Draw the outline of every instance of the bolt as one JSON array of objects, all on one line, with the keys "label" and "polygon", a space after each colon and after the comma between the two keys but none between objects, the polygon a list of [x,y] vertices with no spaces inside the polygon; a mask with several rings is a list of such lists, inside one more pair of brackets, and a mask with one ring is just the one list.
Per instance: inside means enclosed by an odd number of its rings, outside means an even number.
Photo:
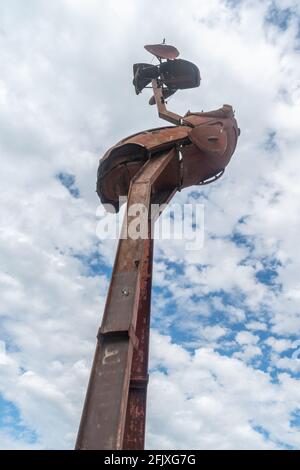
[{"label": "bolt", "polygon": [[129,294],[129,290],[125,288],[122,289],[122,294],[126,296],[130,295]]}]

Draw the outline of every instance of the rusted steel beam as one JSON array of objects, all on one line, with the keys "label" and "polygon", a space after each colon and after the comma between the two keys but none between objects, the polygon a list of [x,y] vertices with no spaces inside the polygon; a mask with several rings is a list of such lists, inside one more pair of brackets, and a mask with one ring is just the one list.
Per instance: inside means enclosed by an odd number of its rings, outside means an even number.
[{"label": "rusted steel beam", "polygon": [[128,399],[123,448],[129,450],[144,450],[146,411],[146,405],[148,378],[148,366],[149,344],[151,295],[152,279],[153,257],[153,239],[151,231],[151,220],[149,226],[149,238],[145,242],[144,258],[141,269],[140,299],[139,303],[136,330],[136,335],[139,341],[138,348],[134,350],[132,365]]},{"label": "rusted steel beam", "polygon": [[154,96],[158,111],[159,117],[173,124],[179,125],[182,124],[182,116],[179,115],[171,111],[167,110],[163,96],[162,92],[162,88],[158,86],[156,78],[152,80],[152,85]]},{"label": "rusted steel beam", "polygon": [[[148,348],[147,338],[142,336],[147,331],[148,325],[143,329],[138,322],[138,315],[142,308],[143,282],[145,282],[145,270],[149,270],[150,241],[142,238],[132,239],[129,232],[130,224],[136,216],[131,214],[131,209],[135,203],[142,204],[149,211],[152,193],[157,194],[168,186],[170,192],[174,192],[179,183],[177,171],[172,170],[178,166],[178,152],[174,148],[152,159],[148,160],[133,179],[130,186],[127,209],[127,215],[119,242],[102,322],[98,335],[98,340],[75,449],[123,449],[124,443],[124,436],[130,380],[132,376],[131,391],[138,383],[139,377],[132,374],[132,365],[134,349],[138,347],[139,339],[144,351]],[[143,402],[146,398],[145,393],[140,401],[140,409],[145,409]],[[135,398],[131,393],[130,402],[131,406]],[[142,369],[145,378],[145,362]]]}]

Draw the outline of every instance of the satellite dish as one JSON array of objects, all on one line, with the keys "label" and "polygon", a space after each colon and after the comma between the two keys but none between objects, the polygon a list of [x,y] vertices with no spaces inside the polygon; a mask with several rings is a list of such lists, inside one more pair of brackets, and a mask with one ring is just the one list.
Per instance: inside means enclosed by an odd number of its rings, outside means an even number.
[{"label": "satellite dish", "polygon": [[145,45],[144,48],[149,52],[155,56],[160,59],[166,59],[171,60],[175,59],[179,56],[179,52],[176,47],[170,45],[162,44],[156,44],[152,45]]}]

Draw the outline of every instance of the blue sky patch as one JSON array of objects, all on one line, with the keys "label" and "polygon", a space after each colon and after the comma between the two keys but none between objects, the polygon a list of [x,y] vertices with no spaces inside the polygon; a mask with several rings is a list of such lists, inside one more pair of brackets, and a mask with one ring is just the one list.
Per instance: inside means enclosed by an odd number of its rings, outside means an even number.
[{"label": "blue sky patch", "polygon": [[86,255],[82,253],[73,253],[73,257],[77,259],[81,262],[83,270],[83,275],[89,277],[93,277],[103,275],[110,277],[112,268],[105,263],[104,259],[98,251],[94,251]]},{"label": "blue sky patch", "polygon": [[295,410],[294,411],[291,416],[291,425],[292,427],[300,429],[300,408]]},{"label": "blue sky patch", "polygon": [[277,148],[276,137],[276,131],[272,130],[270,130],[269,132],[268,130],[267,136],[265,140],[263,145],[265,150],[269,151],[273,151]]},{"label": "blue sky patch", "polygon": [[78,188],[76,187],[75,182],[76,180],[74,175],[68,173],[62,172],[58,174],[57,173],[56,177],[60,182],[69,192],[74,198],[78,198],[80,197],[80,193]]},{"label": "blue sky patch", "polygon": [[290,19],[291,19],[293,15],[293,11],[289,8],[285,8],[283,9],[278,7],[276,3],[277,2],[272,2],[272,3],[269,8],[266,17],[266,22],[272,24],[276,26],[281,30],[284,31],[288,28]]},{"label": "blue sky patch", "polygon": [[24,424],[21,418],[20,413],[18,409],[15,404],[9,401],[5,400],[3,396],[0,393],[0,428],[6,432],[9,435],[15,439],[24,441],[30,444],[37,442],[37,436],[36,432],[31,429]]}]

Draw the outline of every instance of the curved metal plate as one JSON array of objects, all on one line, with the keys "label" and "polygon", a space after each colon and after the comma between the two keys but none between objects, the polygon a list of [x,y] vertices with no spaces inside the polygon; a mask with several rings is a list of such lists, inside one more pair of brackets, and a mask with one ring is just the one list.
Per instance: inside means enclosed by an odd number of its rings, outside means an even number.
[{"label": "curved metal plate", "polygon": [[193,128],[189,136],[192,142],[202,151],[206,154],[215,156],[219,155],[223,155],[226,149],[227,145],[227,134],[224,130],[222,124],[217,125],[204,125]]},{"label": "curved metal plate", "polygon": [[145,45],[144,48],[149,52],[155,56],[159,58],[172,60],[179,56],[179,52],[176,47],[170,45],[162,44],[156,44],[152,45]]}]

